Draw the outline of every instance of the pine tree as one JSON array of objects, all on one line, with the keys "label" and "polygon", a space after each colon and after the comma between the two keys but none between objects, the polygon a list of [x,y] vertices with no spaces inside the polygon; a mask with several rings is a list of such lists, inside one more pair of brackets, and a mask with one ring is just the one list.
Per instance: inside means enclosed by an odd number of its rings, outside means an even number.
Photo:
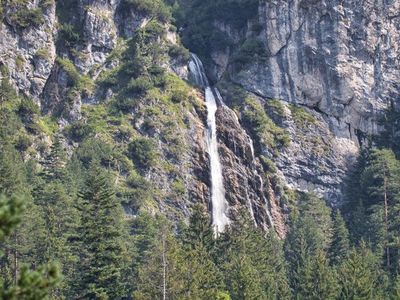
[{"label": "pine tree", "polygon": [[75,232],[79,223],[78,214],[71,197],[66,192],[64,186],[59,180],[48,183],[42,183],[41,189],[37,188],[37,194],[34,201],[39,205],[43,213],[44,224],[45,228],[44,232],[45,236],[42,246],[44,261],[52,261],[60,264],[64,278],[63,282],[58,286],[58,290],[53,292],[59,295],[67,293],[74,275],[74,270],[78,257],[74,254],[72,241],[75,239]]},{"label": "pine tree", "polygon": [[[49,293],[57,284],[60,277],[57,268],[54,266],[49,266],[48,268],[40,267],[35,271],[31,271],[25,266],[20,271],[14,283],[15,284],[8,283],[4,278],[0,279],[0,299],[20,300],[35,300],[48,299]],[[23,200],[15,196],[11,198],[8,198],[0,194],[0,241],[2,241],[9,236],[11,232],[22,219]],[[0,252],[0,256],[4,254]]]},{"label": "pine tree", "polygon": [[391,298],[392,300],[396,300],[400,299],[400,275],[397,275],[394,281],[394,284],[391,293]]},{"label": "pine tree", "polygon": [[58,283],[60,279],[60,275],[58,270],[56,266],[52,265],[46,267],[40,267],[35,270],[29,270],[26,266],[21,269],[20,275],[16,284],[8,289],[4,290],[0,293],[0,298],[10,300],[40,300],[53,299],[50,296],[50,292]]},{"label": "pine tree", "polygon": [[0,195],[0,240],[3,240],[6,236],[10,234],[11,230],[12,230],[19,224],[21,220],[21,216],[24,206],[22,199],[16,196],[9,198],[3,195]]},{"label": "pine tree", "polygon": [[14,194],[23,194],[27,192],[27,186],[23,163],[21,157],[11,144],[4,144],[0,146],[0,193],[1,193],[7,196],[10,196]]},{"label": "pine tree", "polygon": [[335,293],[336,277],[333,269],[329,265],[327,257],[328,248],[331,242],[332,230],[332,223],[329,209],[322,200],[313,195],[300,194],[299,215],[293,215],[293,223],[289,231],[286,241],[286,255],[289,265],[290,275],[290,284],[296,299],[318,299],[317,295],[322,294],[328,299],[335,299]]},{"label": "pine tree", "polygon": [[80,250],[79,274],[76,280],[78,287],[76,291],[79,297],[95,299],[119,299],[126,296],[126,284],[122,279],[122,274],[124,270],[126,249],[124,241],[126,237],[125,227],[123,223],[124,217],[121,206],[117,201],[112,187],[105,173],[101,169],[95,161],[89,169],[85,186],[80,195],[81,201],[80,205],[81,213],[81,221],[78,230],[78,239]]},{"label": "pine tree", "polygon": [[336,299],[338,292],[337,275],[334,269],[330,265],[329,267],[329,262],[324,252],[318,251],[317,255],[311,259],[312,265],[312,280],[313,286],[310,291],[310,296],[303,298],[310,299]]},{"label": "pine tree", "polygon": [[155,225],[157,229],[153,236],[144,236],[138,248],[142,250],[137,255],[143,259],[138,267],[138,272],[136,285],[136,290],[134,293],[134,299],[185,299],[184,291],[186,287],[182,278],[185,274],[183,260],[183,252],[172,233],[170,224],[163,218],[157,218]]},{"label": "pine tree", "polygon": [[365,243],[361,243],[360,249],[353,248],[350,252],[347,259],[342,262],[339,269],[339,280],[341,288],[340,295],[340,299],[355,299],[366,300],[381,299],[382,293],[382,287],[380,284],[380,276],[381,274],[379,264],[379,259],[366,247]]},{"label": "pine tree", "polygon": [[[2,275],[4,281],[10,283],[16,284],[19,274],[20,267],[23,263],[37,266],[44,263],[42,255],[42,246],[44,238],[43,232],[44,228],[43,215],[39,208],[33,202],[30,193],[29,185],[26,179],[25,166],[19,153],[9,144],[0,145],[0,192],[10,199],[24,199],[22,204],[25,209],[22,212],[20,218],[24,221],[15,227],[10,236],[5,240],[0,242],[5,254],[0,260]],[[35,232],[34,236],[31,232]]]},{"label": "pine tree", "polygon": [[189,225],[184,233],[183,246],[183,263],[186,268],[184,279],[186,289],[185,293],[188,298],[201,299],[208,299],[215,298],[217,294],[223,287],[222,280],[222,275],[217,268],[213,259],[213,255],[215,255],[215,245],[214,234],[209,214],[205,211],[204,206],[196,205],[190,218]]},{"label": "pine tree", "polygon": [[343,218],[339,210],[335,210],[333,218],[333,233],[332,242],[330,246],[330,259],[332,264],[335,265],[342,261],[347,255],[350,249],[349,237],[349,233]]},{"label": "pine tree", "polygon": [[196,248],[198,246],[205,247],[210,254],[215,246],[214,239],[214,235],[209,214],[205,211],[204,206],[197,205],[194,206],[192,214],[189,221],[189,225],[185,232],[185,243],[191,245],[192,248]]},{"label": "pine tree", "polygon": [[390,231],[391,224],[390,223],[391,216],[396,215],[395,208],[400,199],[400,163],[396,159],[392,150],[374,150],[371,154],[370,158],[364,171],[361,178],[361,187],[368,191],[367,197],[364,201],[371,211],[371,216],[376,218],[375,214],[379,215],[381,210],[383,213],[383,221],[382,226],[384,232],[382,237],[377,236],[371,238],[377,240],[383,237],[382,247],[384,248],[385,256],[385,261],[387,269],[392,269],[392,250],[389,244],[391,239],[395,239],[399,236],[397,232]]},{"label": "pine tree", "polygon": [[42,163],[44,168],[43,174],[47,181],[54,180],[60,180],[64,177],[65,173],[66,157],[65,151],[63,145],[63,141],[61,135],[56,135],[53,143],[51,147],[50,152],[46,157]]},{"label": "pine tree", "polygon": [[232,299],[289,299],[290,293],[286,275],[286,267],[283,254],[282,245],[276,238],[272,232],[266,236],[260,229],[254,228],[254,224],[250,218],[247,211],[242,210],[238,215],[240,216],[233,223],[226,233],[220,237],[218,241],[220,258],[219,262],[225,278],[226,286]]}]

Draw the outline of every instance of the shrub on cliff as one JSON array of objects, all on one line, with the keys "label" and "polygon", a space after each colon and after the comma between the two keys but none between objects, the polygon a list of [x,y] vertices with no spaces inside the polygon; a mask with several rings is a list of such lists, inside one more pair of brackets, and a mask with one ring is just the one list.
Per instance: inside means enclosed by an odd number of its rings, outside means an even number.
[{"label": "shrub on cliff", "polygon": [[167,6],[162,2],[164,1],[156,0],[124,0],[125,7],[131,7],[140,12],[146,15],[148,15],[152,17],[156,17],[158,19],[162,22],[167,22],[170,20],[171,16],[171,12],[168,6]]}]

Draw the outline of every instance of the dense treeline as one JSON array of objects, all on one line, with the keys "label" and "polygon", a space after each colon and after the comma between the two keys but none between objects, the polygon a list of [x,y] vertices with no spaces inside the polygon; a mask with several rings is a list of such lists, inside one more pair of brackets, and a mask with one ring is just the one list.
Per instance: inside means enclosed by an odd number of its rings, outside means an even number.
[{"label": "dense treeline", "polygon": [[[351,221],[359,220],[364,224],[352,225],[349,232],[340,211],[332,211],[315,195],[299,194],[297,211],[293,211],[289,233],[285,241],[280,241],[272,231],[265,233],[254,227],[246,211],[241,212],[241,217],[233,222],[227,232],[215,239],[208,214],[201,205],[193,207],[193,214],[188,225],[182,224],[175,227],[160,215],[151,215],[144,212],[133,218],[126,217],[116,197],[112,177],[96,158],[92,157],[86,166],[77,158],[67,159],[63,152],[62,142],[56,140],[49,155],[42,163],[41,171],[34,173],[28,163],[24,163],[13,146],[2,142],[0,180],[2,193],[1,202],[2,256],[0,262],[4,299],[42,299],[48,297],[54,299],[223,299],[391,299],[398,299],[400,283],[396,279],[398,264],[396,197],[395,177],[399,163],[389,150],[374,150],[360,176],[366,195],[359,196],[364,206],[351,211],[353,215],[364,213]],[[380,184],[385,184],[385,174],[388,174],[386,191]],[[385,193],[387,193],[387,217],[385,217]],[[56,269],[62,272],[62,277],[58,276]],[[387,170],[381,165],[387,163]]]}]

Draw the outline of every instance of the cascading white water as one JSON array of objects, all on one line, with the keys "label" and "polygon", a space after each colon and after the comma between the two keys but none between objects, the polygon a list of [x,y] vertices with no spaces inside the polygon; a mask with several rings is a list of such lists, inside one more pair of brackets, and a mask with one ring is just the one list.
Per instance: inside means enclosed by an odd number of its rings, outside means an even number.
[{"label": "cascading white water", "polygon": [[194,79],[198,85],[205,89],[205,95],[207,111],[207,130],[206,135],[208,151],[210,159],[211,194],[212,212],[212,220],[215,233],[217,234],[224,231],[225,227],[229,224],[229,219],[226,214],[228,206],[225,197],[225,192],[223,180],[222,169],[219,156],[217,137],[216,118],[217,104],[215,96],[220,97],[219,92],[210,86],[201,61],[195,54],[191,54],[192,59],[189,64],[190,71]]}]

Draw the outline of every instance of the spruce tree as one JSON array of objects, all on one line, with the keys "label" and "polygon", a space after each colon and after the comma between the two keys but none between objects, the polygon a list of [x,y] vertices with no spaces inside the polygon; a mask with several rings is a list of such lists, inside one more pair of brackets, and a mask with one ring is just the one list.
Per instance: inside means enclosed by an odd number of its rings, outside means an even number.
[{"label": "spruce tree", "polygon": [[365,244],[366,243],[361,243],[361,245],[358,249],[354,248],[349,253],[348,258],[343,261],[342,262],[339,268],[339,274],[340,292],[339,299],[354,299],[366,300],[381,299],[383,291],[380,282],[380,278],[381,274],[379,260]]},{"label": "spruce tree", "polygon": [[[0,278],[0,299],[19,300],[37,300],[48,299],[50,292],[57,284],[60,278],[57,268],[53,265],[46,267],[40,267],[33,271],[25,266],[17,273],[17,277],[14,283],[7,282],[4,278],[4,272],[2,278]],[[3,241],[10,236],[12,231],[21,220],[25,221],[22,217],[22,213],[24,200],[15,196],[8,198],[0,194],[0,241]],[[5,254],[4,253],[0,253],[0,257]]]},{"label": "spruce tree", "polygon": [[395,300],[396,300],[400,299],[400,275],[397,275],[394,281],[391,293],[391,295],[390,299]]},{"label": "spruce tree", "polygon": [[11,230],[15,228],[17,224],[19,224],[21,220],[21,216],[24,205],[22,199],[14,195],[14,196],[10,198],[0,194],[0,240],[3,240],[6,236],[10,234]]},{"label": "spruce tree", "polygon": [[185,231],[185,244],[189,245],[193,248],[196,248],[197,246],[201,246],[205,248],[211,253],[215,245],[214,237],[214,233],[212,228],[211,221],[209,214],[205,211],[204,206],[200,205],[195,205],[193,209],[192,214],[190,218],[188,227]]},{"label": "spruce tree", "polygon": [[53,143],[51,146],[49,154],[47,155],[42,163],[43,165],[43,174],[47,181],[61,180],[65,174],[66,156],[65,150],[63,146],[63,140],[61,135],[56,135]]},{"label": "spruce tree", "polygon": [[66,192],[64,185],[58,180],[48,183],[42,183],[41,189],[37,188],[35,201],[40,207],[43,213],[44,224],[45,228],[44,232],[45,238],[42,245],[44,261],[51,261],[56,262],[60,265],[64,277],[62,282],[54,293],[59,295],[69,293],[69,287],[72,286],[71,280],[73,280],[76,264],[78,258],[73,249],[76,229],[79,223],[79,219],[77,210],[74,206],[73,200]]},{"label": "spruce tree", "polygon": [[293,215],[293,223],[289,231],[286,241],[286,256],[289,264],[290,280],[290,284],[296,299],[318,299],[316,295],[323,294],[326,299],[335,299],[335,293],[336,277],[333,268],[330,267],[327,257],[328,248],[331,242],[332,230],[332,223],[329,208],[325,205],[323,201],[314,195],[302,194],[300,198],[298,215]]},{"label": "spruce tree", "polygon": [[226,287],[232,299],[289,299],[290,295],[289,287],[286,275],[286,266],[283,255],[282,244],[275,238],[273,231],[266,236],[259,228],[254,228],[254,224],[250,218],[247,211],[242,210],[238,215],[238,219],[233,222],[227,232],[218,240],[220,261],[219,262],[225,278]]},{"label": "spruce tree", "polygon": [[373,222],[382,226],[382,230],[375,230],[378,234],[370,238],[376,241],[382,239],[381,245],[375,245],[376,248],[381,246],[384,250],[386,268],[393,270],[392,261],[392,254],[393,250],[390,244],[392,239],[396,239],[400,235],[395,231],[391,231],[392,226],[391,221],[397,214],[396,207],[400,200],[400,163],[395,157],[393,151],[384,149],[385,150],[373,150],[366,167],[362,174],[361,181],[361,187],[367,191],[367,197],[363,200],[368,207],[371,213],[371,217],[376,219],[383,213],[383,222]]},{"label": "spruce tree", "polygon": [[332,241],[330,247],[330,260],[333,265],[340,263],[347,255],[350,249],[349,237],[349,233],[343,218],[339,210],[335,210],[333,218],[333,232]]},{"label": "spruce tree", "polygon": [[126,250],[125,241],[126,235],[125,228],[123,223],[124,217],[122,209],[115,196],[114,191],[107,174],[103,171],[97,163],[93,162],[88,172],[86,182],[84,187],[80,194],[80,200],[81,219],[77,237],[79,244],[80,253],[78,253],[80,260],[79,262],[78,277],[76,281],[78,288],[75,293],[80,297],[92,299],[120,299],[126,296],[126,283],[122,280],[124,269],[126,262]]},{"label": "spruce tree", "polygon": [[19,153],[9,144],[0,145],[0,192],[10,199],[22,199],[24,209],[19,217],[24,221],[15,227],[10,236],[6,239],[0,242],[5,255],[0,260],[2,275],[4,281],[16,284],[19,276],[20,267],[23,263],[35,266],[45,263],[42,255],[43,251],[42,247],[44,239],[44,231],[43,214],[37,206],[32,200],[30,193],[30,188],[26,178],[25,166]]},{"label": "spruce tree", "polygon": [[186,275],[184,281],[187,288],[185,292],[187,296],[195,299],[200,298],[215,298],[217,294],[223,287],[222,275],[219,271],[213,259],[214,255],[216,255],[214,234],[210,218],[204,207],[200,205],[196,205],[190,218],[188,229],[184,232],[183,249],[183,263],[186,268]]},{"label": "spruce tree", "polygon": [[140,247],[144,251],[137,254],[142,257],[141,263],[138,267],[136,282],[136,290],[134,293],[134,299],[180,299],[184,299],[186,286],[183,278],[186,274],[182,256],[183,252],[177,241],[172,233],[171,226],[168,221],[163,218],[159,217],[156,222],[157,232],[152,236],[145,236],[147,246],[142,239]]}]

